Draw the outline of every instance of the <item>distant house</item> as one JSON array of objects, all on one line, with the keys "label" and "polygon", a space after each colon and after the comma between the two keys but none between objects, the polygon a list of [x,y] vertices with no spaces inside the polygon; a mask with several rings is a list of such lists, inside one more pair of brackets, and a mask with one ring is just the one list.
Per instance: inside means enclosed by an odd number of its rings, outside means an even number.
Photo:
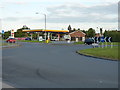
[{"label": "distant house", "polygon": [[96,37],[100,37],[102,35],[100,33],[96,33],[95,36]]},{"label": "distant house", "polygon": [[76,31],[69,33],[69,34],[71,38],[71,41],[84,41],[85,39],[86,34],[81,31]]}]

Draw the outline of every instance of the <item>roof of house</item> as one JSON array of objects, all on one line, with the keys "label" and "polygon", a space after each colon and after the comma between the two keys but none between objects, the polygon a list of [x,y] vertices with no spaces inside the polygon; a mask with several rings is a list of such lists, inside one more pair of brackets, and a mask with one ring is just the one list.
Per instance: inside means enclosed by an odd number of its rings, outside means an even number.
[{"label": "roof of house", "polygon": [[86,34],[84,32],[80,31],[75,31],[68,34],[72,37],[85,37]]}]

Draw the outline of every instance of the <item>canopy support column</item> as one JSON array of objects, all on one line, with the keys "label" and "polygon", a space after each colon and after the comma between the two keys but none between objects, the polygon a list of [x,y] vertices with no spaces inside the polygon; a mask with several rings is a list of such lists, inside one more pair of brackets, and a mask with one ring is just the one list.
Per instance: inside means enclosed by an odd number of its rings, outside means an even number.
[{"label": "canopy support column", "polygon": [[60,34],[56,34],[58,35],[58,41],[60,41]]},{"label": "canopy support column", "polygon": [[37,35],[39,41],[39,32],[37,32]]},{"label": "canopy support column", "polygon": [[31,37],[31,41],[33,37],[33,33],[30,33]]}]

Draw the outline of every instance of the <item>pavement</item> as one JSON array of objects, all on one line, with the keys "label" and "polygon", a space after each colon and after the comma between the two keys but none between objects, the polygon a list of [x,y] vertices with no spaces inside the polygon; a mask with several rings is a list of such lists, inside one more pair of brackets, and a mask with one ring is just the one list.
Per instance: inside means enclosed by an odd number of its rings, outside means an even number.
[{"label": "pavement", "polygon": [[1,90],[3,88],[15,88],[11,86],[6,83],[2,82],[2,79],[0,77],[0,86]]},{"label": "pavement", "polygon": [[2,83],[2,88],[15,88],[5,83]]},{"label": "pavement", "polygon": [[86,49],[86,48],[90,48],[93,46],[83,45],[54,45],[50,44],[32,43],[24,43],[22,42],[20,47],[12,48],[8,48],[3,50],[3,67],[2,65],[3,71],[3,82],[13,87],[18,88],[117,88],[118,86],[118,62],[116,61],[111,61],[102,59],[98,59],[90,57],[83,56],[76,53],[77,50]]}]

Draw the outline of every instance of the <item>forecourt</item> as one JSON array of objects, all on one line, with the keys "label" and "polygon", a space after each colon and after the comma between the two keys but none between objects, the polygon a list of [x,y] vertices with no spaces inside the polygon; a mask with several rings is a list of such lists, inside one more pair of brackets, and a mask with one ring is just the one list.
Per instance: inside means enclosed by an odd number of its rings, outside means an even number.
[{"label": "forecourt", "polygon": [[82,56],[76,53],[75,54],[76,50],[86,49],[87,48],[91,48],[91,46],[85,45],[70,45],[64,46],[66,45],[54,45],[51,43],[47,44],[37,43],[28,43],[23,42],[19,43],[23,46],[12,48],[3,49],[2,71],[3,82],[13,87],[20,88],[117,88],[118,86],[118,62],[116,61],[112,61]]}]

